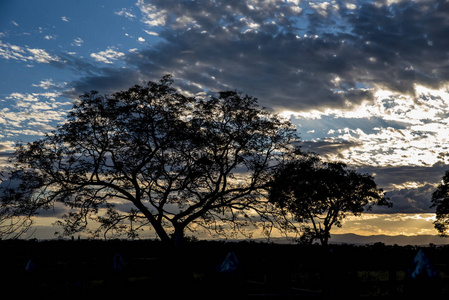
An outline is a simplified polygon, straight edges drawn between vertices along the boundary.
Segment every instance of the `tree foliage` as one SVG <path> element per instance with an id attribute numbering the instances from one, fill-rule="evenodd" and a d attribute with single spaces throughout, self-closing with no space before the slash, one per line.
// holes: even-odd
<path id="1" fill-rule="evenodd" d="M 300 222 L 304 241 L 312 242 L 317 239 L 324 245 L 327 245 L 330 235 L 330 231 L 333 226 L 341 227 L 343 219 L 349 214 L 358 215 L 376 205 L 392 205 L 385 197 L 382 189 L 378 189 L 373 177 L 367 174 L 361 174 L 349 168 L 343 163 L 324 161 L 314 154 L 307 154 L 297 151 L 293 158 L 285 162 L 275 173 L 270 191 L 269 199 L 279 207 L 292 213 L 296 221 Z"/>
<path id="2" fill-rule="evenodd" d="M 183 237 L 185 230 L 200 226 L 223 234 L 226 223 L 235 230 L 246 224 L 255 213 L 269 220 L 270 205 L 261 196 L 267 185 L 275 161 L 279 159 L 296 137 L 295 130 L 290 123 L 258 106 L 255 98 L 232 91 L 221 92 L 217 95 L 202 99 L 184 96 L 172 87 L 173 82 L 170 76 L 164 76 L 159 83 L 149 82 L 147 86 L 136 86 L 109 96 L 91 92 L 82 95 L 69 114 L 67 122 L 43 138 L 31 143 L 18 145 L 15 155 L 16 169 L 15 176 L 27 183 L 22 185 L 4 201 L 29 204 L 31 215 L 42 209 L 50 209 L 57 203 L 63 203 L 68 209 L 61 222 L 67 235 L 92 228 L 87 224 L 93 222 L 97 225 L 94 235 L 127 233 L 131 237 L 135 236 L 146 226 L 151 226 L 161 240 L 168 241 L 173 233 L 176 240 Z"/>
<path id="3" fill-rule="evenodd" d="M 434 223 L 435 228 L 437 229 L 441 236 L 447 236 L 449 227 L 449 171 L 446 171 L 443 177 L 441 182 L 433 193 L 431 198 L 432 206 L 436 208 L 436 219 Z"/>

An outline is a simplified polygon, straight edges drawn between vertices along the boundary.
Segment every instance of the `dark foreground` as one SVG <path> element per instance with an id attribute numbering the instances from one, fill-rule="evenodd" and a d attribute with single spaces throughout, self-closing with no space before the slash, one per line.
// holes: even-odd
<path id="1" fill-rule="evenodd" d="M 449 296 L 449 247 L 403 247 L 378 244 L 371 246 L 358 246 L 342 245 L 329 247 L 242 242 L 238 243 L 212 242 L 191 242 L 178 249 L 170 249 L 155 241 L 82 241 L 0 241 L 1 265 L 1 287 L 4 294 L 16 296 L 20 299 L 130 299 L 134 298 L 157 299 L 255 299 L 331 299 L 336 297 L 350 299 L 393 299 L 424 296 L 431 297 Z M 426 268 L 415 280 L 409 275 L 416 269 L 413 260 L 419 249 L 423 249 L 431 264 L 431 278 L 427 277 Z"/>

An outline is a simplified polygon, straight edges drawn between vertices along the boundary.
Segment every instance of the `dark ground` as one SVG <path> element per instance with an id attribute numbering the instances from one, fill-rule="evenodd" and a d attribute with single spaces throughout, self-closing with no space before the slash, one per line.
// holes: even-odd
<path id="1" fill-rule="evenodd" d="M 100 241 L 96 240 L 66 241 L 17 241 L 0 241 L 1 265 L 1 276 L 0 285 L 4 294 L 11 294 L 22 299 L 130 299 L 135 297 L 149 299 L 242 299 L 331 299 L 336 297 L 350 299 L 393 299 L 424 296 L 428 298 L 433 297 L 449 296 L 449 246 L 438 247 L 388 246 L 377 244 L 370 246 L 333 245 L 329 247 L 245 242 L 218 242 L 204 241 L 188 243 L 179 249 L 167 248 L 157 241 Z M 423 249 L 436 272 L 436 277 L 412 279 L 409 275 L 414 266 L 412 261 L 419 249 Z M 220 273 L 220 267 L 230 251 L 234 253 L 238 261 L 238 268 L 228 273 Z M 120 264 L 119 257 L 123 259 L 124 265 Z M 114 256 L 117 260 L 114 269 Z"/>

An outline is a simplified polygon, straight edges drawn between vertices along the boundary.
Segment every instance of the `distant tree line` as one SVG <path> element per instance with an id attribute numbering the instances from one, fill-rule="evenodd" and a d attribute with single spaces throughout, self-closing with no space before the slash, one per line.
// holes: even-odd
<path id="1" fill-rule="evenodd" d="M 248 234 L 247 225 L 261 226 L 265 234 L 269 236 L 274 228 L 286 233 L 293 231 L 299 233 L 303 242 L 311 243 L 317 240 L 326 246 L 332 226 L 341 226 L 346 214 L 359 215 L 374 205 L 392 205 L 370 175 L 361 174 L 341 163 L 325 161 L 315 154 L 303 152 L 298 146 L 299 138 L 293 123 L 259 106 L 256 98 L 233 91 L 225 91 L 203 98 L 188 97 L 174 89 L 172 76 L 166 75 L 158 82 L 152 82 L 110 95 L 101 95 L 94 91 L 83 94 L 68 115 L 67 122 L 38 140 L 27 144 L 19 143 L 11 161 L 12 170 L 4 178 L 0 191 L 1 230 L 4 236 L 30 226 L 34 216 L 61 204 L 67 208 L 59 223 L 64 229 L 64 234 L 71 235 L 77 232 L 86 232 L 95 237 L 120 236 L 137 237 L 143 229 L 150 227 L 162 241 L 176 245 L 182 244 L 186 231 L 207 230 L 214 235 Z"/>

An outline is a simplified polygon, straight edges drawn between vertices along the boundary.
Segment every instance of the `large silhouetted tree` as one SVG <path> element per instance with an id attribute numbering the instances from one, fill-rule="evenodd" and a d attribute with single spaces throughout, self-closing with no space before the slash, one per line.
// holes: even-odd
<path id="1" fill-rule="evenodd" d="M 435 191 L 433 192 L 431 201 L 433 206 L 430 206 L 436 208 L 436 219 L 434 223 L 435 228 L 437 229 L 441 236 L 447 236 L 449 227 L 449 171 L 446 171 L 444 177 L 443 175 L 442 180 Z"/>
<path id="2" fill-rule="evenodd" d="M 340 227 L 347 214 L 359 215 L 373 205 L 391 205 L 384 196 L 382 189 L 378 189 L 372 176 L 365 174 L 361 174 L 349 168 L 343 163 L 331 162 L 325 162 L 316 155 L 299 153 L 291 159 L 282 164 L 274 176 L 269 197 L 271 202 L 293 214 L 294 218 L 301 224 L 303 240 L 310 243 L 317 239 L 324 245 L 328 244 L 331 228 L 335 226 Z"/>
<path id="3" fill-rule="evenodd" d="M 277 160 L 296 137 L 292 124 L 259 107 L 255 98 L 232 91 L 220 92 L 215 96 L 199 99 L 185 96 L 173 89 L 171 76 L 164 76 L 159 83 L 149 82 L 147 86 L 136 86 L 109 96 L 91 92 L 82 95 L 69 114 L 67 122 L 43 138 L 31 143 L 19 145 L 15 154 L 16 167 L 14 176 L 23 183 L 5 201 L 12 201 L 19 205 L 26 203 L 33 215 L 41 209 L 50 209 L 57 203 L 63 203 L 68 209 L 61 222 L 67 235 L 92 228 L 87 223 L 97 224 L 94 234 L 128 233 L 132 237 L 146 225 L 150 225 L 162 241 L 169 241 L 172 234 L 176 243 L 183 239 L 185 230 L 199 226 L 219 232 L 229 227 L 236 228 L 247 223 L 256 214 L 268 218 L 269 204 L 260 195 L 266 187 L 271 171 Z"/>

